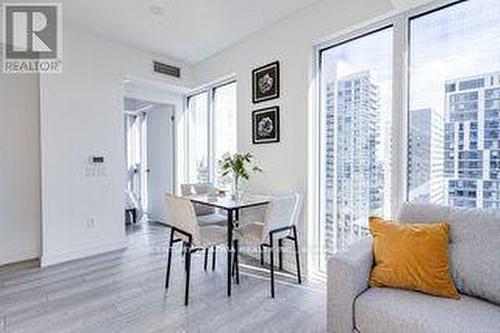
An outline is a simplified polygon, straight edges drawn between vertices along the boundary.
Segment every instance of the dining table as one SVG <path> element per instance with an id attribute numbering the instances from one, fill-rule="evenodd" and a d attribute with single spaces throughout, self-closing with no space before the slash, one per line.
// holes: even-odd
<path id="1" fill-rule="evenodd" d="M 193 195 L 189 196 L 190 201 L 194 203 L 219 209 L 225 211 L 227 214 L 227 245 L 228 249 L 227 254 L 227 295 L 231 297 L 232 276 L 231 272 L 233 245 L 233 231 L 239 220 L 239 215 L 241 210 L 259 206 L 263 206 L 268 204 L 271 202 L 271 198 L 267 196 L 251 194 L 246 194 L 238 198 L 233 198 L 235 197 L 225 195 L 223 196 L 207 194 L 202 194 L 198 195 Z"/>

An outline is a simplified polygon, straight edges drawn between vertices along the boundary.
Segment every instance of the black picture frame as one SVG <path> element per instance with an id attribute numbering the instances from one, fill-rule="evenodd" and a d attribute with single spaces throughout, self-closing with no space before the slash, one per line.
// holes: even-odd
<path id="1" fill-rule="evenodd" d="M 279 98 L 280 96 L 280 65 L 279 61 L 276 61 L 258 68 L 257 68 L 252 71 L 252 99 L 254 104 Z"/>
<path id="2" fill-rule="evenodd" d="M 256 110 L 252 112 L 252 138 L 253 144 L 262 144 L 275 143 L 280 141 L 280 112 L 279 106 L 274 106 Z"/>

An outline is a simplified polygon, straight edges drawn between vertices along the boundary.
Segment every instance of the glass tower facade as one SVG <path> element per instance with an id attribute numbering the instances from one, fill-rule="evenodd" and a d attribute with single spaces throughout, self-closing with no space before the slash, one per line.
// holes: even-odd
<path id="1" fill-rule="evenodd" d="M 379 89 L 373 81 L 368 71 L 348 75 L 326 85 L 326 180 L 326 191 L 325 195 L 326 203 L 326 225 L 327 253 L 331 253 L 338 249 L 342 249 L 356 239 L 367 233 L 368 215 L 380 213 L 382 209 L 384 176 L 381 162 L 377 158 L 377 149 L 380 144 Z"/>
<path id="2" fill-rule="evenodd" d="M 431 177 L 431 165 L 432 121 L 433 110 L 429 108 L 413 110 L 409 112 L 411 128 L 409 133 L 408 154 L 409 158 L 408 167 L 408 184 L 412 201 L 422 202 L 426 202 L 430 201 L 431 197 L 430 181 Z"/>
<path id="3" fill-rule="evenodd" d="M 445 82 L 445 99 L 446 103 L 445 112 L 444 173 L 446 190 L 445 194 L 447 203 L 456 206 L 486 208 L 500 208 L 500 116 L 500 73 L 491 73 L 474 77 L 453 79 Z"/>

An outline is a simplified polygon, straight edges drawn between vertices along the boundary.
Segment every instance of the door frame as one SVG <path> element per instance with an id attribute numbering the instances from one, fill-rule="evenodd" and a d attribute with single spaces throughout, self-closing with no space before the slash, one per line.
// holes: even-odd
<path id="1" fill-rule="evenodd" d="M 148 133 L 147 122 L 149 109 L 135 112 L 124 110 L 124 120 L 127 115 L 134 115 L 141 116 L 140 142 L 141 148 L 141 169 L 139 174 L 141 185 L 140 205 L 142 206 L 143 212 L 149 219 L 149 189 L 148 180 L 149 176 L 148 151 Z M 177 148 L 176 115 L 178 112 L 178 105 L 174 103 L 163 102 L 159 102 L 138 97 L 132 97 L 124 95 L 123 99 L 127 98 L 149 103 L 153 105 L 169 107 L 173 108 L 171 117 L 170 128 L 172 139 L 171 152 L 172 150 L 172 167 L 171 178 L 173 193 L 176 194 L 177 184 Z M 125 167 L 127 164 L 127 143 L 125 137 Z M 127 182 L 127 177 L 125 174 L 125 179 Z"/>

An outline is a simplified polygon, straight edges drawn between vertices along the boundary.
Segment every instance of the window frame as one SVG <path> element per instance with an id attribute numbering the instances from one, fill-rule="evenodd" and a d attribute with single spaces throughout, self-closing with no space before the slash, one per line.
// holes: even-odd
<path id="1" fill-rule="evenodd" d="M 191 99 L 202 94 L 207 94 L 207 127 L 208 125 L 207 132 L 208 137 L 207 140 L 207 162 L 209 170 L 209 180 L 210 178 L 210 143 L 208 139 L 210 136 L 210 95 L 209 91 L 205 90 L 199 90 L 192 94 L 186 96 L 186 120 L 185 124 L 186 134 L 187 139 L 186 141 L 186 162 L 187 162 L 185 167 L 186 171 L 185 173 L 186 177 L 185 181 L 189 183 L 191 182 L 190 175 L 191 152 L 189 143 L 189 139 L 191 128 L 191 122 L 189 121 L 190 103 Z"/>
<path id="2" fill-rule="evenodd" d="M 323 121 L 325 120 L 324 107 L 322 93 L 322 75 L 323 53 L 329 50 L 366 37 L 388 29 L 393 29 L 393 45 L 394 43 L 395 27 L 394 23 L 388 20 L 383 20 L 358 31 L 318 47 L 317 51 L 318 71 L 317 79 L 318 89 L 317 100 L 318 98 L 318 115 L 319 125 L 318 138 L 319 166 L 318 177 L 319 191 L 317 205 L 319 224 L 314 233 L 319 244 L 319 251 L 320 255 L 316 258 L 317 264 L 317 268 L 322 272 L 322 266 L 326 264 L 324 261 L 325 245 L 324 235 L 325 223 L 325 211 L 321 208 L 324 208 L 325 190 L 321 185 L 324 180 L 325 175 L 324 168 L 326 160 L 324 155 L 325 143 L 325 139 L 324 134 L 326 129 Z M 394 134 L 391 131 L 391 136 Z"/>
<path id="3" fill-rule="evenodd" d="M 220 88 L 235 83 L 237 88 L 237 78 L 233 76 L 230 77 L 201 87 L 193 90 L 185 97 L 186 115 L 189 111 L 189 104 L 192 97 L 205 93 L 207 93 L 207 108 L 208 118 L 207 122 L 208 126 L 207 131 L 207 146 L 208 182 L 215 183 L 216 173 L 215 148 L 214 144 L 215 140 L 214 122 L 215 108 L 215 91 Z M 189 140 L 186 140 L 186 159 L 185 173 L 186 177 L 185 181 L 190 182 L 189 176 L 190 154 Z M 185 123 L 185 131 L 188 138 L 189 136 L 190 126 L 189 117 Z M 236 120 L 238 119 L 238 115 L 236 111 Z M 237 141 L 235 145 L 239 145 Z"/>
<path id="4" fill-rule="evenodd" d="M 210 169 L 210 181 L 215 184 L 216 178 L 217 161 L 215 159 L 216 154 L 215 150 L 216 142 L 215 135 L 216 137 L 215 128 L 215 121 L 216 111 L 215 109 L 216 105 L 215 100 L 216 94 L 216 90 L 227 86 L 235 83 L 236 95 L 236 107 L 235 114 L 236 126 L 238 118 L 237 107 L 237 81 L 234 77 L 232 79 L 224 81 L 212 86 L 210 89 L 211 92 L 210 97 L 211 108 L 210 111 L 210 127 L 209 129 L 212 133 L 211 138 L 211 151 L 209 151 L 210 160 L 213 165 L 209 167 Z M 238 140 L 236 134 L 236 147 L 238 147 Z M 237 127 L 236 132 L 237 134 Z"/>
<path id="5" fill-rule="evenodd" d="M 324 190 L 322 184 L 322 170 L 324 163 L 323 153 L 324 127 L 321 122 L 323 118 L 321 77 L 322 69 L 322 52 L 332 48 L 366 36 L 392 26 L 393 30 L 392 89 L 392 128 L 391 126 L 392 151 L 390 163 L 391 173 L 391 196 L 390 217 L 394 217 L 403 202 L 407 201 L 409 197 L 409 188 L 408 159 L 410 98 L 409 93 L 410 65 L 410 20 L 459 4 L 469 0 L 440 0 L 435 2 L 411 9 L 389 14 L 340 32 L 322 42 L 315 44 L 313 48 L 313 59 L 314 63 L 312 81 L 309 124 L 310 137 L 310 149 L 308 209 L 309 213 L 309 240 L 311 247 L 321 243 L 322 228 L 324 227 L 324 218 L 322 210 L 322 200 L 324 200 Z M 323 279 L 325 271 L 320 269 L 322 258 L 324 254 L 323 249 L 316 247 L 316 251 L 309 251 L 309 271 Z"/>

